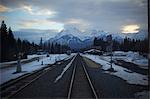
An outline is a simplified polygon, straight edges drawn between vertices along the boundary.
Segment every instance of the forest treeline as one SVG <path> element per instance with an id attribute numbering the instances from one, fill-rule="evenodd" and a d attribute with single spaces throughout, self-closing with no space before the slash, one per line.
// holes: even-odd
<path id="1" fill-rule="evenodd" d="M 67 52 L 67 50 L 71 50 L 71 48 L 70 47 L 66 45 L 62 45 L 56 42 L 48 42 L 50 41 L 42 43 L 42 42 L 43 41 L 41 37 L 40 43 L 41 44 L 39 44 L 41 48 L 39 49 L 42 49 L 47 52 L 53 54 L 61 54 Z"/>
<path id="2" fill-rule="evenodd" d="M 18 58 L 18 54 L 21 54 L 21 58 L 27 58 L 27 53 L 31 53 L 29 52 L 33 51 L 37 50 L 39 46 L 36 43 L 35 45 L 33 41 L 31 44 L 28 40 L 21 40 L 20 38 L 16 39 L 15 38 L 10 26 L 8 29 L 7 26 L 4 21 L 2 21 L 0 29 L 0 41 L 1 39 L 0 47 L 1 53 L 0 57 L 1 56 L 0 60 L 1 62 L 8 61 L 16 60 Z"/>
<path id="3" fill-rule="evenodd" d="M 1 53 L 0 58 L 0 62 L 4 62 L 9 61 L 16 60 L 18 59 L 18 55 L 20 55 L 22 59 L 23 58 L 27 58 L 27 55 L 30 54 L 35 54 L 39 51 L 46 52 L 50 54 L 54 54 L 63 53 L 70 49 L 67 45 L 61 45 L 57 43 L 50 42 L 48 43 L 43 43 L 42 41 L 42 37 L 40 43 L 41 44 L 36 44 L 33 42 L 31 43 L 27 40 L 22 40 L 19 38 L 15 39 L 13 32 L 11 29 L 11 27 L 7 28 L 7 26 L 4 21 L 2 21 L 0 29 L 0 51 Z"/>
<path id="4" fill-rule="evenodd" d="M 145 38 L 144 40 L 138 40 L 132 39 L 125 37 L 123 41 L 121 42 L 114 40 L 112 40 L 113 45 L 112 46 L 112 50 L 117 51 L 117 50 L 120 51 L 137 51 L 141 53 L 148 53 L 148 39 Z M 106 49 L 108 45 L 108 42 L 105 40 L 101 38 L 95 38 L 93 42 L 93 46 L 100 46 L 102 51 L 108 51 Z"/>

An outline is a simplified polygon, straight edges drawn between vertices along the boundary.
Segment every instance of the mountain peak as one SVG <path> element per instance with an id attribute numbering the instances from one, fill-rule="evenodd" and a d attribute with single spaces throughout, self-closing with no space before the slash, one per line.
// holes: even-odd
<path id="1" fill-rule="evenodd" d="M 78 29 L 75 27 L 69 27 L 64 29 L 56 35 L 56 39 L 57 38 L 61 37 L 65 35 L 70 35 L 70 34 L 74 36 L 79 38 L 80 40 L 84 40 L 86 36 L 86 33 L 82 32 Z"/>
<path id="2" fill-rule="evenodd" d="M 56 42 L 62 44 L 68 44 L 70 48 L 77 49 L 82 48 L 86 48 L 84 47 L 89 46 L 93 44 L 93 41 L 95 37 L 100 38 L 104 38 L 102 39 L 106 40 L 107 35 L 111 34 L 102 30 L 101 31 L 99 30 L 87 30 L 83 32 L 82 32 L 78 29 L 74 27 L 72 27 L 70 28 L 64 29 L 60 32 L 53 38 L 49 39 L 50 42 Z M 145 34 L 146 32 L 141 31 L 141 32 L 134 34 L 136 33 L 132 34 L 134 33 L 127 34 L 119 33 L 113 33 L 112 35 L 113 39 L 119 42 L 122 42 L 125 37 L 127 37 L 133 39 L 143 39 L 147 36 Z"/>

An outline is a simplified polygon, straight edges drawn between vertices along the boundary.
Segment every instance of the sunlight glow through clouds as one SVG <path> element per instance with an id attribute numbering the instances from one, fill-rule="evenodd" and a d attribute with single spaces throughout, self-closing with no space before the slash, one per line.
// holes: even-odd
<path id="1" fill-rule="evenodd" d="M 48 9 L 41 9 L 37 7 L 34 7 L 30 5 L 23 5 L 22 8 L 26 11 L 32 15 L 46 15 L 50 16 L 51 15 L 55 15 L 57 13 L 54 11 L 52 11 Z"/>
<path id="2" fill-rule="evenodd" d="M 67 23 L 74 24 L 79 24 L 84 23 L 84 21 L 80 19 L 69 19 Z"/>
<path id="3" fill-rule="evenodd" d="M 0 13 L 7 12 L 11 9 L 5 6 L 1 5 L 0 6 Z"/>
<path id="4" fill-rule="evenodd" d="M 66 20 L 65 24 L 65 28 L 68 27 L 75 27 L 79 29 L 81 30 L 79 31 L 83 31 L 87 29 L 88 29 L 88 28 L 90 24 L 89 22 L 82 19 L 71 18 L 71 19 Z"/>
<path id="5" fill-rule="evenodd" d="M 40 30 L 47 32 L 44 30 L 55 30 L 60 31 L 60 30 L 69 28 L 74 27 L 78 29 L 83 32 L 85 31 L 94 30 L 102 30 L 107 32 L 108 31 L 111 33 L 137 33 L 137 32 L 142 30 L 147 31 L 147 0 L 135 0 L 133 3 L 133 0 L 59 0 L 59 3 L 55 0 L 1 0 L 0 3 L 0 20 L 4 20 L 7 25 L 7 26 L 11 26 L 13 31 L 19 31 L 24 32 L 25 30 L 29 30 L 33 29 Z M 39 35 L 43 36 L 43 32 Z M 47 36 L 48 39 L 51 36 Z M 27 34 L 25 35 L 29 35 L 31 34 Z"/>
<path id="6" fill-rule="evenodd" d="M 122 33 L 135 33 L 139 32 L 140 26 L 138 25 L 125 25 L 127 26 L 123 26 L 122 31 Z"/>

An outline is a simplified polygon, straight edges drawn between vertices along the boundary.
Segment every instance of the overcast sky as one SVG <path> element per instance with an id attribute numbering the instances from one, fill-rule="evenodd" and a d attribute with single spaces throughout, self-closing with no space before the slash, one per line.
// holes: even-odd
<path id="1" fill-rule="evenodd" d="M 0 21 L 4 20 L 7 25 L 12 27 L 12 30 L 17 31 L 39 31 L 48 32 L 48 35 L 53 36 L 55 32 L 71 26 L 76 27 L 82 31 L 89 29 L 103 30 L 112 33 L 131 33 L 129 32 L 135 33 L 139 31 L 140 30 L 147 30 L 147 20 L 148 22 L 147 16 L 148 18 L 147 11 L 147 0 L 0 0 Z M 38 32 L 38 35 L 43 35 L 42 33 L 40 34 Z"/>

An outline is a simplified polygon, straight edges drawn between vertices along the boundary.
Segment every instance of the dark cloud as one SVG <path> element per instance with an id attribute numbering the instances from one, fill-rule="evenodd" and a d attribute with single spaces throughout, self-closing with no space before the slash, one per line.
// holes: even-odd
<path id="1" fill-rule="evenodd" d="M 1 0 L 1 4 L 6 5 L 4 6 L 16 8 L 19 7 L 23 5 L 30 5 L 38 7 L 42 9 L 49 9 L 53 11 L 57 12 L 56 16 L 47 18 L 47 20 L 50 20 L 60 22 L 67 26 L 69 25 L 73 25 L 77 26 L 81 28 L 96 29 L 102 29 L 111 32 L 120 32 L 120 30 L 121 26 L 125 25 L 134 24 L 138 24 L 140 25 L 142 29 L 147 29 L 147 1 L 145 0 L 58 0 L 60 1 L 52 0 Z M 80 20 L 83 23 L 80 23 L 76 24 L 68 21 L 72 19 Z"/>

